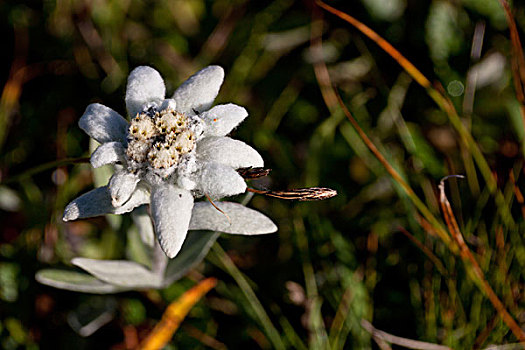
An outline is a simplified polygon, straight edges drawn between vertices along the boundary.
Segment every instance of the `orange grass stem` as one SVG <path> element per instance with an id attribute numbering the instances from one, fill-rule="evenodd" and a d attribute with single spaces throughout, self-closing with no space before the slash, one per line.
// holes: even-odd
<path id="1" fill-rule="evenodd" d="M 411 241 L 429 258 L 441 275 L 445 276 L 449 275 L 444 265 L 434 253 L 414 236 L 408 232 L 405 228 L 401 226 L 397 229 Z"/>
<path id="2" fill-rule="evenodd" d="M 314 72 L 319 83 L 324 101 L 333 114 L 338 105 L 343 111 L 345 115 L 367 147 L 379 161 L 391 176 L 402 188 L 420 212 L 433 227 L 436 234 L 440 237 L 443 242 L 447 244 L 451 243 L 450 250 L 455 251 L 455 245 L 448 235 L 445 229 L 396 170 L 390 164 L 377 148 L 365 132 L 359 125 L 347 108 L 341 98 L 332 84 L 325 62 L 321 60 L 314 64 Z M 321 38 L 322 28 L 322 23 L 319 19 L 315 19 L 312 24 L 311 35 L 311 45 L 314 50 L 318 52 L 322 52 L 322 42 Z M 317 13 L 314 9 L 314 19 Z"/>
<path id="3" fill-rule="evenodd" d="M 343 110 L 344 113 L 363 141 L 369 149 L 380 162 L 393 179 L 397 182 L 406 193 L 416 207 L 421 213 L 432 225 L 436 233 L 444 243 L 451 246 L 451 250 L 454 250 L 453 245 L 454 245 L 449 236 L 439 222 L 419 198 L 410 186 L 385 158 L 365 132 L 360 126 L 346 107 L 339 94 L 336 94 L 339 104 Z"/>
<path id="4" fill-rule="evenodd" d="M 510 35 L 512 46 L 512 53 L 511 62 L 513 77 L 517 100 L 520 104 L 520 109 L 524 126 L 525 126 L 525 59 L 516 23 L 510 7 L 506 0 L 499 0 L 504 10 L 509 27 Z"/>
<path id="5" fill-rule="evenodd" d="M 377 33 L 367 26 L 353 17 L 330 6 L 319 0 L 316 0 L 317 5 L 346 21 L 352 25 L 368 37 L 375 42 L 403 67 L 419 84 L 425 88 L 432 88 L 430 81 L 407 59 L 396 49 L 388 42 L 377 34 Z"/>
<path id="6" fill-rule="evenodd" d="M 467 245 L 460 230 L 452 209 L 445 193 L 445 182 L 446 178 L 441 180 L 439 187 L 440 193 L 440 203 L 443 213 L 444 218 L 451 234 L 460 249 L 460 255 L 467 267 L 470 266 L 474 275 L 479 283 L 482 291 L 484 291 L 500 316 L 518 339 L 521 342 L 525 342 L 525 333 L 509 313 L 492 288 L 485 278 L 484 274 L 477 261 Z"/>
<path id="7" fill-rule="evenodd" d="M 315 0 L 316 4 L 327 11 L 335 15 L 349 23 L 377 44 L 401 65 L 404 70 L 426 90 L 428 94 L 435 102 L 447 115 L 450 122 L 459 134 L 461 139 L 474 158 L 491 194 L 495 195 L 495 200 L 504 222 L 510 227 L 516 226 L 502 193 L 497 189 L 497 183 L 485 158 L 472 136 L 462 122 L 452 102 L 441 92 L 432 86 L 429 80 L 407 59 L 396 49 L 389 43 L 370 28 L 353 17 L 326 4 L 320 0 Z"/>
<path id="8" fill-rule="evenodd" d="M 138 349 L 143 350 L 154 350 L 161 349 L 167 344 L 186 316 L 194 305 L 209 291 L 217 285 L 217 278 L 207 278 L 186 292 L 178 299 L 169 305 L 163 315 L 161 320 L 154 328 L 144 341 L 139 345 Z"/>

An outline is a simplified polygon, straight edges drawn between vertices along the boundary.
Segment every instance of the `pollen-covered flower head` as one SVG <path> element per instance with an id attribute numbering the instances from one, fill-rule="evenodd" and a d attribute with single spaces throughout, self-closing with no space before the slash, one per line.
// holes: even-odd
<path id="1" fill-rule="evenodd" d="M 245 180 L 236 172 L 238 168 L 263 166 L 263 161 L 259 153 L 246 144 L 225 136 L 247 117 L 247 110 L 232 103 L 211 107 L 224 78 L 224 70 L 218 66 L 208 66 L 192 76 L 177 89 L 171 98 L 165 99 L 165 85 L 159 73 L 151 67 L 141 66 L 130 72 L 125 99 L 130 122 L 113 110 L 100 104 L 90 104 L 79 122 L 80 127 L 91 137 L 102 144 L 91 155 L 91 164 L 95 167 L 116 163 L 120 165 L 107 186 L 95 189 L 74 200 L 65 208 L 64 221 L 112 213 L 126 213 L 140 205 L 149 203 L 156 234 L 163 249 L 169 257 L 174 257 L 182 247 L 189 225 L 195 198 L 205 195 L 215 199 L 242 193 L 246 190 Z M 274 232 L 277 228 L 272 224 L 261 228 L 260 233 Z"/>

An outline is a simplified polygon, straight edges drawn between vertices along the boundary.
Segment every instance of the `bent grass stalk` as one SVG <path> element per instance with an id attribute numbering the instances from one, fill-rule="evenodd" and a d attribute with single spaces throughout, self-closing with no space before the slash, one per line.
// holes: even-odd
<path id="1" fill-rule="evenodd" d="M 441 239 L 445 243 L 453 250 L 455 249 L 455 245 L 441 224 L 416 194 L 410 186 L 394 168 L 377 148 L 357 122 L 353 117 L 338 94 L 336 94 L 339 103 L 344 113 L 365 143 L 395 181 L 400 185 L 416 207 L 425 218 L 425 219 L 431 223 L 434 228 L 436 233 Z"/>
<path id="2" fill-rule="evenodd" d="M 372 40 L 400 64 L 402 68 L 420 84 L 427 92 L 427 93 L 435 102 L 447 115 L 449 120 L 460 136 L 462 141 L 474 158 L 491 194 L 495 195 L 495 200 L 498 208 L 506 225 L 511 228 L 515 226 L 515 223 L 501 191 L 497 187 L 497 183 L 485 158 L 472 136 L 462 122 L 452 102 L 438 90 L 434 88 L 428 79 L 407 59 L 396 49 L 389 43 L 370 28 L 353 17 L 330 6 L 319 0 L 314 0 L 320 7 L 346 21 Z"/>
<path id="3" fill-rule="evenodd" d="M 399 345 L 406 348 L 413 349 L 436 350 L 452 350 L 450 347 L 431 343 L 414 340 L 393 335 L 383 331 L 377 329 L 369 322 L 364 319 L 361 322 L 362 327 L 373 336 L 376 341 L 379 340 L 385 341 L 392 344 Z"/>
<path id="4" fill-rule="evenodd" d="M 450 246 L 453 251 L 455 245 L 442 225 L 419 198 L 408 184 L 380 152 L 375 145 L 353 117 L 332 85 L 325 62 L 320 61 L 314 64 L 314 68 L 315 74 L 320 85 L 323 98 L 326 104 L 331 111 L 335 110 L 338 106 L 342 109 L 345 115 L 368 148 L 380 162 L 390 175 L 401 187 L 416 207 L 426 219 L 433 226 L 434 230 L 444 243 Z M 321 47 L 322 43 L 320 37 L 322 30 L 321 26 L 322 24 L 320 20 L 314 20 L 312 24 L 312 32 L 311 45 L 317 51 L 321 51 Z"/>
<path id="5" fill-rule="evenodd" d="M 453 211 L 445 193 L 445 181 L 447 178 L 441 180 L 439 187 L 440 193 L 440 203 L 446 223 L 453 238 L 456 242 L 460 249 L 460 256 L 464 262 L 466 267 L 469 268 L 476 278 L 477 281 L 480 288 L 487 296 L 503 320 L 519 340 L 525 343 L 525 331 L 521 329 L 517 323 L 507 310 L 487 281 L 481 268 L 474 256 L 465 242 L 454 215 Z"/>
<path id="6" fill-rule="evenodd" d="M 524 124 L 525 126 L 525 59 L 516 23 L 512 14 L 510 6 L 506 0 L 499 0 L 504 10 L 509 28 L 512 47 L 512 52 L 511 63 L 516 96 L 518 101 L 520 104 L 520 110 Z"/>
<path id="7" fill-rule="evenodd" d="M 432 226 L 436 233 L 447 245 L 452 252 L 457 253 L 458 247 L 460 255 L 467 266 L 472 266 L 474 280 L 487 296 L 506 324 L 520 341 L 525 341 L 525 333 L 508 312 L 487 281 L 480 267 L 464 241 L 450 209 L 450 213 L 445 216 L 445 220 L 454 240 L 452 240 L 441 224 L 424 204 L 396 170 L 391 166 L 350 113 L 341 98 L 333 87 L 331 87 L 332 92 L 328 92 L 330 79 L 324 62 L 318 62 L 314 67 L 325 102 L 329 108 L 333 108 L 333 97 L 337 98 L 339 105 L 364 142 L 393 178 L 403 189 L 424 217 Z M 409 61 L 389 43 L 368 27 L 354 18 L 320 1 L 315 0 L 319 6 L 341 18 L 351 24 L 375 42 L 397 61 L 421 86 L 425 88 L 430 96 L 448 116 L 450 121 L 459 133 L 462 140 L 474 157 L 491 193 L 495 196 L 496 203 L 504 221 L 509 227 L 513 227 L 515 224 L 503 195 L 498 189 L 496 182 L 484 157 L 472 136 L 462 123 L 451 101 L 431 85 L 429 80 Z M 314 36 L 313 32 L 316 27 L 312 23 L 312 45 L 321 45 L 320 35 Z M 452 222 L 456 223 L 451 226 Z"/>

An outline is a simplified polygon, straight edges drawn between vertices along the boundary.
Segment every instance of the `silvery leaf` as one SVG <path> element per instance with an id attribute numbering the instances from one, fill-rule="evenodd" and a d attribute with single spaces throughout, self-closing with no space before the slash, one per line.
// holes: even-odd
<path id="1" fill-rule="evenodd" d="M 190 231 L 179 253 L 174 259 L 170 260 L 166 269 L 165 276 L 163 283 L 163 286 L 167 286 L 184 276 L 189 270 L 202 261 L 220 234 L 218 232 L 206 231 Z"/>
<path id="2" fill-rule="evenodd" d="M 210 202 L 197 202 L 194 206 L 192 217 L 189 230 L 210 230 L 223 232 L 233 234 L 238 234 L 251 235 L 272 233 L 277 231 L 277 226 L 267 217 L 263 214 L 255 210 L 246 207 L 240 204 L 231 202 L 218 202 L 214 203 L 227 215 L 225 215 L 212 206 Z"/>
<path id="3" fill-rule="evenodd" d="M 100 260 L 85 258 L 74 258 L 70 263 L 83 269 L 102 281 L 124 287 L 136 289 L 158 288 L 161 283 L 161 278 L 150 271 L 143 266 L 133 262 L 122 260 Z"/>
<path id="4" fill-rule="evenodd" d="M 130 289 L 109 284 L 101 281 L 90 275 L 83 273 L 72 271 L 53 269 L 45 269 L 37 272 L 35 277 L 37 281 L 45 285 L 51 286 L 56 288 L 79 292 L 101 294 L 105 294 L 121 292 Z"/>

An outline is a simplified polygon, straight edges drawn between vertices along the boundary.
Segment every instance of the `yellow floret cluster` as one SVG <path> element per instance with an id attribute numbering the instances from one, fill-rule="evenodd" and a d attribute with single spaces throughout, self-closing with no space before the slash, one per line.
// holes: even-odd
<path id="1" fill-rule="evenodd" d="M 195 136 L 193 132 L 189 127 L 188 118 L 183 114 L 170 108 L 154 113 L 139 113 L 131 122 L 129 128 L 129 140 L 126 152 L 129 159 L 139 163 L 149 163 L 153 168 L 162 169 L 167 169 L 177 164 L 183 155 L 192 151 L 195 146 Z"/>

